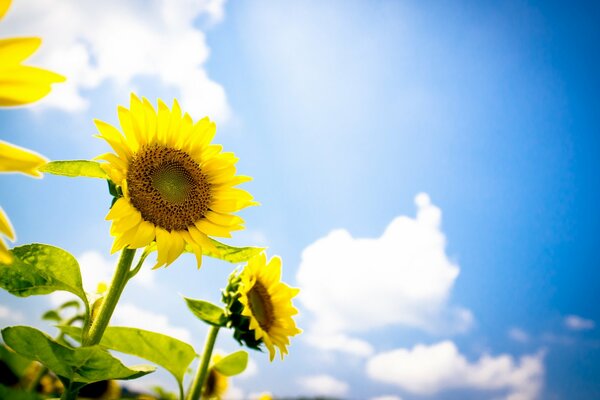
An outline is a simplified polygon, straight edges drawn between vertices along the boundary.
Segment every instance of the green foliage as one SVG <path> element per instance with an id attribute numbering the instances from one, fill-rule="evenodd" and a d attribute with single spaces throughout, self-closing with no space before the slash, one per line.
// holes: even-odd
<path id="1" fill-rule="evenodd" d="M 60 322 L 61 321 L 61 317 L 60 316 L 56 310 L 49 310 L 42 315 L 42 319 L 50 321 Z"/>
<path id="2" fill-rule="evenodd" d="M 232 376 L 237 375 L 241 373 L 246 369 L 248 362 L 248 352 L 241 350 L 240 351 L 234 352 L 223 358 L 220 361 L 213 365 L 213 368 L 218 372 L 226 376 Z"/>
<path id="3" fill-rule="evenodd" d="M 109 178 L 98 162 L 86 160 L 68 160 L 66 161 L 52 161 L 39 168 L 39 171 L 56 175 L 71 177 L 84 177 L 105 179 Z"/>
<path id="4" fill-rule="evenodd" d="M 99 345 L 105 348 L 136 356 L 155 363 L 163 367 L 167 370 L 182 384 L 186 372 L 188 367 L 195 357 L 196 354 L 192 346 L 179 340 L 162 334 L 135 328 L 123 327 L 108 327 L 105 331 Z M 81 328 L 73 327 L 60 326 L 61 331 L 77 340 L 81 339 Z"/>
<path id="5" fill-rule="evenodd" d="M 7 345 L 23 356 L 40 362 L 62 378 L 72 382 L 85 384 L 104 380 L 117 379 L 134 379 L 155 371 L 154 367 L 146 365 L 127 367 L 99 346 L 72 348 L 59 344 L 47 335 L 33 328 L 25 326 L 17 326 L 3 329 L 2 336 Z"/>
<path id="6" fill-rule="evenodd" d="M 60 290 L 70 291 L 87 303 L 82 281 L 78 262 L 70 253 L 57 247 L 43 244 L 29 244 L 12 249 L 13 259 L 12 264 L 0 264 L 0 286 L 12 294 L 21 297 L 48 294 Z"/>
<path id="7" fill-rule="evenodd" d="M 227 321 L 224 310 L 216 305 L 206 301 L 202 300 L 192 299 L 184 297 L 189 309 L 191 310 L 194 315 L 208 324 L 220 327 L 224 327 Z"/>
<path id="8" fill-rule="evenodd" d="M 21 390 L 16 389 L 12 389 L 0 384 L 0 399 L 21 400 L 40 400 L 43 398 L 34 392 L 29 392 Z"/>
<path id="9" fill-rule="evenodd" d="M 20 355 L 11 350 L 2 343 L 0 346 L 0 358 L 10 369 L 16 376 L 20 377 L 24 375 L 27 368 L 30 364 L 31 360 Z M 0 397 L 0 399 L 4 397 Z"/>

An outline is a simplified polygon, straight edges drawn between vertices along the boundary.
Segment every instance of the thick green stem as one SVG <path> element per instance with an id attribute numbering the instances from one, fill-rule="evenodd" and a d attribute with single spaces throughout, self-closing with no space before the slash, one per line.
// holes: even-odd
<path id="1" fill-rule="evenodd" d="M 196 400 L 200 399 L 202 390 L 208 371 L 208 367 L 212 354 L 214 346 L 219 329 L 219 327 L 211 325 L 205 344 L 204 350 L 195 376 L 191 386 L 186 400 Z"/>
<path id="2" fill-rule="evenodd" d="M 79 392 L 79 388 L 75 388 L 71 387 L 73 386 L 72 382 L 69 382 L 69 384 L 65 389 L 62 394 L 60 399 L 63 400 L 77 400 L 78 392 Z"/>
<path id="3" fill-rule="evenodd" d="M 130 270 L 136 251 L 135 249 L 124 248 L 122 252 L 116 269 L 109 289 L 97 315 L 92 322 L 89 332 L 83 345 L 86 346 L 91 346 L 99 343 L 113 313 L 121 295 L 129 278 Z"/>

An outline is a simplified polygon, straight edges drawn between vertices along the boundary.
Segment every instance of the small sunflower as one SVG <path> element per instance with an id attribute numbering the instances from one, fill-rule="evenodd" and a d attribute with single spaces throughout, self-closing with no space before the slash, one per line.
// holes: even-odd
<path id="1" fill-rule="evenodd" d="M 0 172 L 19 172 L 36 177 L 41 177 L 42 175 L 37 169 L 46 163 L 46 159 L 38 154 L 25 149 L 0 140 Z M 15 235 L 9 220 L 0 206 L 0 234 L 5 236 L 13 242 L 15 239 Z M 0 237 L 0 263 L 8 264 L 12 261 L 12 257 L 1 235 Z"/>
<path id="2" fill-rule="evenodd" d="M 33 37 L 17 38 L 0 39 L 0 106 L 17 106 L 35 102 L 48 94 L 51 89 L 51 84 L 61 82 L 65 80 L 63 76 L 41 68 L 22 65 L 23 61 L 29 57 L 37 50 L 41 43 L 41 39 Z M 0 0 L 0 20 L 11 4 L 9 0 Z"/>
<path id="3" fill-rule="evenodd" d="M 182 253 L 186 245 L 195 253 L 199 267 L 204 248 L 219 253 L 208 236 L 231 237 L 231 231 L 243 229 L 243 219 L 231 213 L 256 204 L 249 193 L 234 186 L 252 179 L 244 176 L 236 176 L 235 164 L 238 160 L 233 153 L 222 152 L 222 146 L 210 143 L 215 134 L 215 124 L 205 118 L 195 123 L 187 113 L 183 115 L 176 100 L 171 110 L 159 99 L 157 112 L 146 99 L 141 100 L 132 93 L 129 109 L 119 106 L 118 113 L 123 134 L 113 126 L 99 120 L 95 121 L 101 137 L 108 142 L 116 154 L 108 153 L 98 157 L 108 162 L 102 166 L 113 182 L 120 187 L 123 194 L 113 205 L 106 218 L 112 221 L 111 234 L 116 237 L 111 252 L 127 248 L 141 248 L 156 240 L 158 255 L 157 267 L 170 264 Z"/>
<path id="4" fill-rule="evenodd" d="M 203 387 L 201 399 L 206 400 L 221 400 L 227 391 L 229 385 L 228 378 L 224 375 L 218 372 L 211 366 L 208 371 L 207 377 Z M 213 365 L 219 362 L 223 358 L 221 354 L 216 354 L 212 356 L 211 363 Z"/>
<path id="5" fill-rule="evenodd" d="M 251 258 L 241 272 L 234 272 L 230 278 L 229 284 L 223 295 L 223 299 L 227 306 L 230 316 L 231 326 L 235 329 L 234 336 L 238 341 L 243 342 L 250 348 L 259 349 L 263 342 L 269 352 L 270 360 L 273 360 L 276 352 L 275 347 L 279 348 L 281 358 L 288 353 L 289 337 L 294 336 L 302 332 L 296 325 L 292 317 L 299 312 L 293 307 L 292 298 L 297 295 L 300 289 L 291 288 L 281 281 L 281 259 L 277 257 L 272 257 L 267 264 L 265 252 Z"/>

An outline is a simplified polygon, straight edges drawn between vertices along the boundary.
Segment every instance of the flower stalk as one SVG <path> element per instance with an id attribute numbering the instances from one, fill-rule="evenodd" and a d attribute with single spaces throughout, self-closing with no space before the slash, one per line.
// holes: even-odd
<path id="1" fill-rule="evenodd" d="M 88 333 L 83 340 L 83 346 L 91 346 L 99 343 L 107 327 L 121 295 L 130 277 L 131 266 L 137 249 L 124 248 L 122 252 L 110 286 L 98 313 L 96 317 L 92 322 Z"/>
<path id="2" fill-rule="evenodd" d="M 204 349 L 196 374 L 192 383 L 186 400 L 196 400 L 200 399 L 203 387 L 207 377 L 209 363 L 211 359 L 214 346 L 220 327 L 211 324 L 206 340 Z"/>

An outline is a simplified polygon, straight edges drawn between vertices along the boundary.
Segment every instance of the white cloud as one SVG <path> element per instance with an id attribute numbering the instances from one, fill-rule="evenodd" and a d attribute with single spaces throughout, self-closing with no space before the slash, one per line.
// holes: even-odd
<path id="1" fill-rule="evenodd" d="M 135 305 L 130 303 L 120 303 L 116 309 L 111 321 L 111 325 L 116 326 L 128 326 L 153 331 L 174 337 L 188 343 L 192 343 L 192 337 L 191 333 L 188 329 L 181 327 L 176 327 L 171 325 L 167 316 L 165 315 L 142 309 Z"/>
<path id="2" fill-rule="evenodd" d="M 578 331 L 585 330 L 592 330 L 595 326 L 595 322 L 592 320 L 583 318 L 579 316 L 575 315 L 570 315 L 565 318 L 564 322 L 567 327 L 572 330 Z"/>
<path id="3" fill-rule="evenodd" d="M 21 312 L 13 310 L 9 308 L 2 305 L 0 305 L 0 319 L 12 322 L 21 322 L 25 320 L 24 316 Z"/>
<path id="4" fill-rule="evenodd" d="M 340 351 L 363 357 L 371 355 L 374 350 L 370 343 L 360 339 L 349 337 L 345 334 L 339 333 L 318 332 L 318 330 L 314 329 L 303 336 L 303 339 L 315 347 L 325 350 L 331 350 Z"/>
<path id="5" fill-rule="evenodd" d="M 379 396 L 371 398 L 370 400 L 402 400 L 401 397 L 394 395 L 382 395 L 384 396 Z"/>
<path id="6" fill-rule="evenodd" d="M 379 239 L 355 238 L 345 230 L 337 230 L 311 244 L 304 250 L 297 278 L 301 290 L 299 298 L 303 305 L 316 315 L 317 334 L 324 337 L 332 335 L 321 343 L 321 348 L 335 348 L 347 343 L 355 354 L 369 354 L 368 347 L 339 334 L 350 332 L 359 332 L 396 324 L 419 328 L 431 331 L 464 331 L 471 326 L 473 318 L 469 310 L 448 305 L 448 298 L 460 268 L 448 258 L 445 251 L 446 239 L 440 229 L 441 219 L 441 210 L 432 204 L 426 194 L 421 193 L 414 198 L 418 209 L 416 218 L 401 216 L 394 219 Z"/>
<path id="7" fill-rule="evenodd" d="M 173 87 L 179 91 L 183 108 L 194 112 L 194 117 L 208 115 L 219 120 L 224 120 L 229 112 L 224 88 L 210 79 L 204 67 L 210 53 L 204 33 L 194 26 L 196 19 L 203 16 L 214 24 L 222 19 L 225 0 L 183 1 L 156 0 L 127 2 L 116 0 L 95 1 L 91 0 L 30 0 L 14 2 L 1 27 L 3 36 L 30 35 L 42 37 L 44 42 L 36 56 L 36 64 L 49 68 L 66 76 L 68 82 L 57 86 L 43 103 L 72 111 L 84 109 L 87 105 L 81 91 L 95 88 L 108 79 L 131 91 L 133 78 L 142 76 L 158 79 L 163 85 Z"/>
<path id="8" fill-rule="evenodd" d="M 118 260 L 117 256 L 106 258 L 97 251 L 87 251 L 77 258 L 80 268 L 84 290 L 88 293 L 96 293 L 97 289 L 99 283 L 103 282 L 109 285 Z M 148 289 L 152 289 L 156 287 L 155 274 L 147 264 L 138 273 L 128 284 L 131 285 L 138 285 L 143 288 Z M 52 293 L 49 297 L 53 305 L 57 306 L 65 302 L 74 298 L 75 296 L 67 292 L 60 291 Z"/>
<path id="9" fill-rule="evenodd" d="M 539 398 L 543 382 L 544 369 L 543 362 L 544 354 L 526 355 L 515 361 L 511 355 L 502 354 L 495 357 L 485 354 L 475 362 L 469 362 L 458 350 L 452 341 L 444 341 L 430 346 L 418 345 L 411 349 L 399 349 L 379 354 L 370 359 L 367 365 L 367 373 L 372 379 L 396 385 L 401 388 L 416 394 L 431 395 L 449 389 L 473 389 L 505 392 L 507 400 L 529 400 Z"/>
<path id="10" fill-rule="evenodd" d="M 239 374 L 241 375 L 236 376 L 236 379 L 246 379 L 251 377 L 255 377 L 258 373 L 258 367 L 256 363 L 252 358 L 248 358 L 248 363 L 246 368 L 243 373 Z"/>
<path id="11" fill-rule="evenodd" d="M 302 386 L 304 390 L 316 395 L 331 396 L 342 396 L 348 393 L 349 388 L 348 384 L 328 375 L 322 374 L 320 375 L 308 376 L 300 378 L 299 382 Z"/>
<path id="12" fill-rule="evenodd" d="M 507 333 L 509 338 L 517 342 L 521 343 L 525 343 L 529 342 L 530 338 L 529 334 L 523 330 L 517 327 L 512 327 L 514 328 L 509 329 Z"/>

